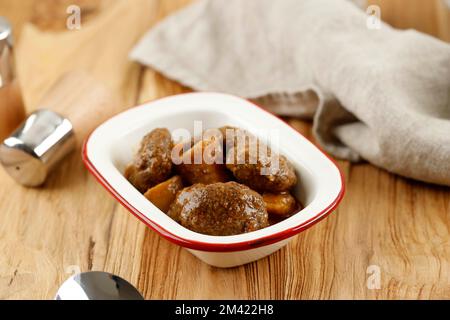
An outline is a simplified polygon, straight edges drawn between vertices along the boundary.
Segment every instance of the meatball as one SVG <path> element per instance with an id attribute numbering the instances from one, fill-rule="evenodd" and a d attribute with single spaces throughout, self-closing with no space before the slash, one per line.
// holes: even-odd
<path id="1" fill-rule="evenodd" d="M 172 204 L 169 210 L 168 215 L 183 226 L 193 231 L 205 234 L 219 236 L 234 235 L 254 231 L 268 226 L 268 216 L 262 196 L 244 185 L 234 182 L 228 182 L 226 183 L 216 183 L 207 185 L 197 184 L 184 189 L 178 193 L 176 199 Z"/>
<path id="2" fill-rule="evenodd" d="M 142 139 L 139 150 L 131 164 L 127 168 L 125 172 L 125 177 L 142 193 L 146 192 L 151 187 L 166 180 L 170 177 L 172 169 L 171 151 L 173 146 L 170 132 L 166 129 L 157 128 L 153 130 Z"/>
<path id="3" fill-rule="evenodd" d="M 238 181 L 247 185 L 251 188 L 258 191 L 277 192 L 287 191 L 297 184 L 297 178 L 293 166 L 284 156 L 276 154 L 268 147 L 257 140 L 250 140 L 242 146 L 236 145 L 227 153 L 226 166 L 233 174 Z M 261 152 L 260 148 L 265 148 L 265 152 Z"/>

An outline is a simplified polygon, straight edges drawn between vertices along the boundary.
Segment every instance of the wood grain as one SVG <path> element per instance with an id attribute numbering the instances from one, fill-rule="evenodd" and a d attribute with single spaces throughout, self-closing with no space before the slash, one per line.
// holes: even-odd
<path id="1" fill-rule="evenodd" d="M 338 299 L 423 299 L 450 298 L 450 190 L 401 178 L 367 164 L 353 165 L 343 161 L 337 163 L 346 176 L 347 193 L 339 209 L 327 219 L 296 237 L 287 247 L 260 261 L 236 268 L 223 270 L 207 266 L 181 248 L 166 241 L 147 228 L 113 200 L 84 169 L 78 154 L 74 154 L 55 173 L 43 189 L 25 189 L 15 184 L 0 170 L 0 277 L 0 298 L 52 298 L 59 284 L 74 270 L 103 270 L 115 273 L 131 281 L 148 298 L 208 298 Z M 57 31 L 61 21 L 46 23 L 65 16 L 59 11 L 43 10 L 41 16 L 29 15 L 24 18 L 24 11 L 31 12 L 37 1 L 26 0 L 26 10 L 20 11 L 13 0 L 0 0 L 0 15 L 6 7 L 11 20 L 21 29 L 19 58 L 21 79 L 24 84 L 24 94 L 29 110 L 34 109 L 43 92 L 67 69 L 86 69 L 121 95 L 124 109 L 134 104 L 189 90 L 153 71 L 128 62 L 126 55 L 130 47 L 147 28 L 175 10 L 187 4 L 187 0 L 145 0 L 100 2 L 91 9 L 91 18 L 79 33 Z M 438 1 L 404 0 L 370 0 L 381 6 L 383 17 L 395 26 L 405 28 L 414 27 L 444 39 L 450 28 Z M 367 288 L 367 267 L 378 266 L 381 272 L 381 289 L 372 290 Z M 291 125 L 311 139 L 311 124 L 294 119 L 287 119 Z M 47 30 L 43 31 L 23 21 L 31 21 Z"/>
<path id="2" fill-rule="evenodd" d="M 120 109 L 117 97 L 104 86 L 93 78 L 86 72 L 77 70 L 69 72 L 56 80 L 55 84 L 48 90 L 38 104 L 38 108 L 47 109 L 51 110 L 69 119 L 73 126 L 76 142 L 79 148 L 90 133 L 101 123 L 116 115 Z M 91 116 L 94 112 L 95 117 Z"/>
<path id="3" fill-rule="evenodd" d="M 17 79 L 14 79 L 13 81 L 5 85 L 0 88 L 0 140 L 2 141 L 9 136 L 12 131 L 17 128 L 17 126 L 26 118 L 23 100 L 21 95 L 21 91 Z"/>

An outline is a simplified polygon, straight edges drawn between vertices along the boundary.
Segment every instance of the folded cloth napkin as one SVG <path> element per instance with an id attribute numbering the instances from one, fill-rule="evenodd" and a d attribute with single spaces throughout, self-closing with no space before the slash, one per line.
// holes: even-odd
<path id="1" fill-rule="evenodd" d="M 197 90 L 225 92 L 256 100 L 276 114 L 313 118 L 313 131 L 317 140 L 325 150 L 337 157 L 357 161 L 363 159 L 400 175 L 438 184 L 450 185 L 450 45 L 413 30 L 399 31 L 381 22 L 380 28 L 371 28 L 366 14 L 348 0 L 201 0 L 167 18 L 147 33 L 131 53 L 131 58 L 152 67 L 165 75 Z"/>

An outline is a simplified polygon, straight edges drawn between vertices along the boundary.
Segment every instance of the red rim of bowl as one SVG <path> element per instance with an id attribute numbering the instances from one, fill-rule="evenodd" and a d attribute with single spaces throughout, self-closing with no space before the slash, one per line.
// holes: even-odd
<path id="1" fill-rule="evenodd" d="M 324 152 L 320 148 L 313 144 L 321 153 L 327 157 L 336 168 L 340 174 L 341 187 L 339 193 L 333 202 L 312 218 L 298 225 L 282 231 L 259 238 L 241 242 L 231 243 L 215 243 L 203 242 L 186 239 L 168 231 L 147 217 L 128 202 L 114 189 L 91 162 L 88 157 L 87 152 L 87 145 L 92 133 L 91 133 L 83 144 L 82 153 L 82 158 L 85 165 L 89 171 L 104 188 L 123 206 L 150 228 L 168 240 L 176 244 L 187 248 L 201 251 L 218 252 L 226 252 L 248 250 L 275 243 L 291 237 L 303 231 L 312 226 L 326 217 L 333 211 L 334 211 L 344 196 L 345 190 L 344 178 L 342 172 L 333 160 Z M 308 142 L 312 144 L 310 140 L 306 138 L 287 123 L 253 102 L 246 100 L 254 106 L 270 115 L 272 117 L 282 122 L 297 134 L 305 138 Z M 240 99 L 239 97 L 227 94 L 218 93 L 222 95 L 228 95 Z M 156 99 L 151 102 L 153 102 L 167 98 Z M 205 92 L 214 94 L 214 92 Z M 139 105 L 133 108 L 142 106 Z"/>

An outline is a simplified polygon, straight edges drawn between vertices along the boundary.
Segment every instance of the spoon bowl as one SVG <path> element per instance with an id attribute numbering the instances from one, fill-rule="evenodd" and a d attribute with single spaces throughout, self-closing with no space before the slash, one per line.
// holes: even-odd
<path id="1" fill-rule="evenodd" d="M 55 300 L 143 300 L 142 296 L 136 288 L 127 281 L 115 275 L 106 272 L 94 271 L 80 273 L 72 276 L 63 283 L 59 289 L 55 297 Z"/>

